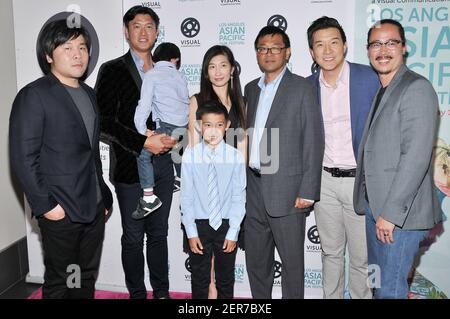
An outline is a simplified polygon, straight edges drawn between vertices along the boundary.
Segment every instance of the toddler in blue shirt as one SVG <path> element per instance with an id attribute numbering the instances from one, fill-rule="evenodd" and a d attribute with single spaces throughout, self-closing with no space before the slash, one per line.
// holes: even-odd
<path id="1" fill-rule="evenodd" d="M 153 59 L 156 63 L 153 68 L 144 75 L 140 101 L 136 109 L 134 121 L 138 132 L 143 135 L 150 136 L 156 133 L 164 133 L 178 140 L 185 134 L 188 121 L 189 109 L 189 94 L 186 81 L 183 75 L 178 70 L 181 63 L 181 54 L 179 49 L 175 44 L 169 43 L 161 43 L 155 50 Z M 139 176 L 141 186 L 143 190 L 143 196 L 139 201 L 137 208 L 132 214 L 133 219 L 142 219 L 152 212 L 159 208 L 162 204 L 159 198 L 154 194 L 153 189 L 155 184 L 154 177 L 154 172 L 152 162 L 153 154 L 144 148 L 137 160 L 137 165 Z M 151 131 L 147 129 L 147 120 L 151 113 L 152 118 L 156 125 L 156 131 Z M 180 164 L 175 162 L 175 166 L 178 177 L 180 174 Z"/>

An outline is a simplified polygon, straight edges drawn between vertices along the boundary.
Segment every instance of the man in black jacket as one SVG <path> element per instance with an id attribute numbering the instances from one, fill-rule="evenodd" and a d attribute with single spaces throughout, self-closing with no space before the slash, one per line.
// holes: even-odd
<path id="1" fill-rule="evenodd" d="M 154 298 L 169 298 L 168 259 L 168 249 L 167 242 L 169 214 L 172 200 L 174 178 L 172 157 L 167 152 L 175 145 L 176 141 L 167 136 L 159 134 L 149 137 L 137 133 L 134 122 L 134 114 L 139 101 L 143 75 L 153 67 L 151 51 L 158 35 L 159 18 L 152 9 L 142 6 L 134 6 L 123 17 L 124 31 L 130 47 L 130 51 L 123 56 L 105 63 L 101 66 L 97 80 L 96 89 L 101 118 L 101 132 L 111 146 L 110 156 L 114 160 L 111 177 L 115 187 L 121 213 L 123 233 L 122 238 L 122 260 L 126 283 L 131 298 L 147 298 L 147 293 L 144 281 L 144 235 L 147 235 L 147 259 Z M 143 148 L 160 155 L 153 158 L 155 173 L 155 195 L 159 197 L 164 205 L 143 220 L 133 220 L 132 215 L 142 194 L 137 170 L 136 159 Z M 148 122 L 148 127 L 153 129 L 153 123 Z"/>
<path id="2" fill-rule="evenodd" d="M 99 267 L 105 226 L 105 215 L 112 206 L 112 196 L 102 177 L 102 171 L 99 150 L 99 123 L 96 107 L 95 92 L 80 80 L 86 71 L 89 59 L 90 41 L 89 35 L 84 28 L 69 28 L 65 20 L 58 20 L 45 26 L 38 38 L 38 61 L 45 76 L 29 84 L 19 92 L 13 104 L 10 120 L 10 144 L 11 164 L 30 204 L 33 216 L 37 218 L 41 230 L 45 269 L 43 291 L 43 298 L 94 298 L 94 287 Z"/>

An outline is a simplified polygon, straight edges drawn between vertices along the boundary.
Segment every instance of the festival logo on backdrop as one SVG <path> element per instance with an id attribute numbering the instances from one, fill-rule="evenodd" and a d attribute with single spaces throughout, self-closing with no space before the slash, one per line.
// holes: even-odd
<path id="1" fill-rule="evenodd" d="M 238 283 L 242 283 L 244 282 L 245 274 L 245 265 L 241 264 L 235 264 L 235 282 Z"/>
<path id="2" fill-rule="evenodd" d="M 142 2 L 141 5 L 147 7 L 148 7 L 154 10 L 161 9 L 161 6 L 160 1 L 145 1 L 147 2 Z"/>
<path id="3" fill-rule="evenodd" d="M 196 87 L 200 85 L 201 72 L 201 68 L 202 68 L 201 64 L 182 64 L 180 70 L 183 74 L 189 86 L 194 87 Z"/>
<path id="4" fill-rule="evenodd" d="M 275 261 L 274 266 L 274 281 L 273 286 L 280 287 L 281 287 L 282 277 L 281 279 L 282 273 L 282 263 L 278 261 Z"/>
<path id="5" fill-rule="evenodd" d="M 196 18 L 192 17 L 187 18 L 182 21 L 180 28 L 182 35 L 186 38 L 181 40 L 181 47 L 198 47 L 201 45 L 199 39 L 195 39 L 200 32 L 200 23 Z"/>
<path id="6" fill-rule="evenodd" d="M 320 239 L 318 232 L 317 226 L 315 225 L 308 230 L 307 235 L 307 236 L 309 243 L 306 244 L 306 252 L 315 253 L 321 252 Z"/>
<path id="7" fill-rule="evenodd" d="M 274 26 L 284 31 L 286 31 L 288 27 L 288 23 L 285 17 L 282 16 L 277 14 L 272 16 L 268 19 L 267 24 L 269 26 Z"/>
<path id="8" fill-rule="evenodd" d="M 322 271 L 319 269 L 305 269 L 305 288 L 321 289 L 322 287 Z"/>
<path id="9" fill-rule="evenodd" d="M 246 24 L 243 22 L 228 22 L 226 23 L 220 23 L 219 26 L 218 37 L 219 35 L 219 43 L 222 45 L 232 46 L 235 45 L 244 45 L 246 38 Z"/>
<path id="10" fill-rule="evenodd" d="M 190 283 L 191 279 L 191 274 L 192 272 L 190 262 L 190 258 L 188 257 L 185 261 L 185 269 L 186 269 L 188 273 L 185 273 L 185 281 L 189 281 Z"/>
<path id="11" fill-rule="evenodd" d="M 232 6 L 241 5 L 241 0 L 219 0 L 220 5 L 223 6 Z"/>

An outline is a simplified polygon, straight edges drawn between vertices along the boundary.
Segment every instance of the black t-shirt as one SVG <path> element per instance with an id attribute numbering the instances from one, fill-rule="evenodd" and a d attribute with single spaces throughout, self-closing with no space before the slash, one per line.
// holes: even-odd
<path id="1" fill-rule="evenodd" d="M 385 92 L 387 88 L 388 87 L 382 87 L 379 91 L 377 95 L 376 100 L 370 121 L 370 127 L 372 124 L 372 122 L 375 114 L 383 97 Z"/>

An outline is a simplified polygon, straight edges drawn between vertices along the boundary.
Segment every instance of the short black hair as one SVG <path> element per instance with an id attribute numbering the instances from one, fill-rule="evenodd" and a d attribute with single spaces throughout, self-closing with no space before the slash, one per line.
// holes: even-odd
<path id="1" fill-rule="evenodd" d="M 390 24 L 396 26 L 398 29 L 402 43 L 402 45 L 405 45 L 406 43 L 405 31 L 404 28 L 401 23 L 395 20 L 391 19 L 383 19 L 378 21 L 369 29 L 367 37 L 367 46 L 369 43 L 371 34 L 374 29 L 383 24 Z"/>
<path id="2" fill-rule="evenodd" d="M 47 60 L 47 56 L 53 59 L 53 53 L 56 48 L 70 40 L 78 38 L 79 36 L 83 36 L 89 53 L 91 48 L 91 40 L 88 32 L 83 26 L 75 27 L 70 27 L 66 19 L 51 21 L 43 27 L 38 37 L 37 44 L 37 57 L 40 68 L 45 75 L 49 74 L 51 71 L 51 65 Z"/>
<path id="3" fill-rule="evenodd" d="M 342 27 L 339 23 L 335 18 L 328 17 L 326 16 L 321 16 L 323 17 L 319 18 L 312 22 L 307 31 L 308 43 L 310 49 L 314 48 L 313 47 L 314 41 L 313 36 L 314 38 L 314 33 L 320 30 L 332 28 L 337 28 L 341 36 L 344 45 L 347 41 L 346 35 Z"/>
<path id="4" fill-rule="evenodd" d="M 169 42 L 165 42 L 158 45 L 153 54 L 153 60 L 155 63 L 161 61 L 171 61 L 171 59 L 179 59 L 177 63 L 178 70 L 181 64 L 181 54 L 180 50 L 177 45 L 174 44 Z"/>
<path id="5" fill-rule="evenodd" d="M 227 109 L 226 108 L 223 104 L 216 100 L 209 100 L 199 104 L 198 108 L 196 112 L 196 118 L 197 120 L 201 120 L 204 114 L 213 114 L 224 115 L 225 121 L 228 122 L 229 118 L 229 114 Z"/>
<path id="6" fill-rule="evenodd" d="M 255 40 L 254 45 L 255 51 L 257 48 L 259 39 L 267 35 L 271 35 L 273 36 L 277 34 L 281 35 L 282 37 L 285 48 L 290 48 L 290 41 L 288 35 L 281 29 L 277 27 L 273 26 L 264 26 L 259 32 Z"/>
<path id="7" fill-rule="evenodd" d="M 136 15 L 141 14 L 148 15 L 152 18 L 156 25 L 156 29 L 160 28 L 159 27 L 159 23 L 160 23 L 159 17 L 154 11 L 154 10 L 148 7 L 140 5 L 137 5 L 132 7 L 124 14 L 123 21 L 124 26 L 128 29 L 129 25 L 129 22 L 133 20 L 136 16 Z"/>

